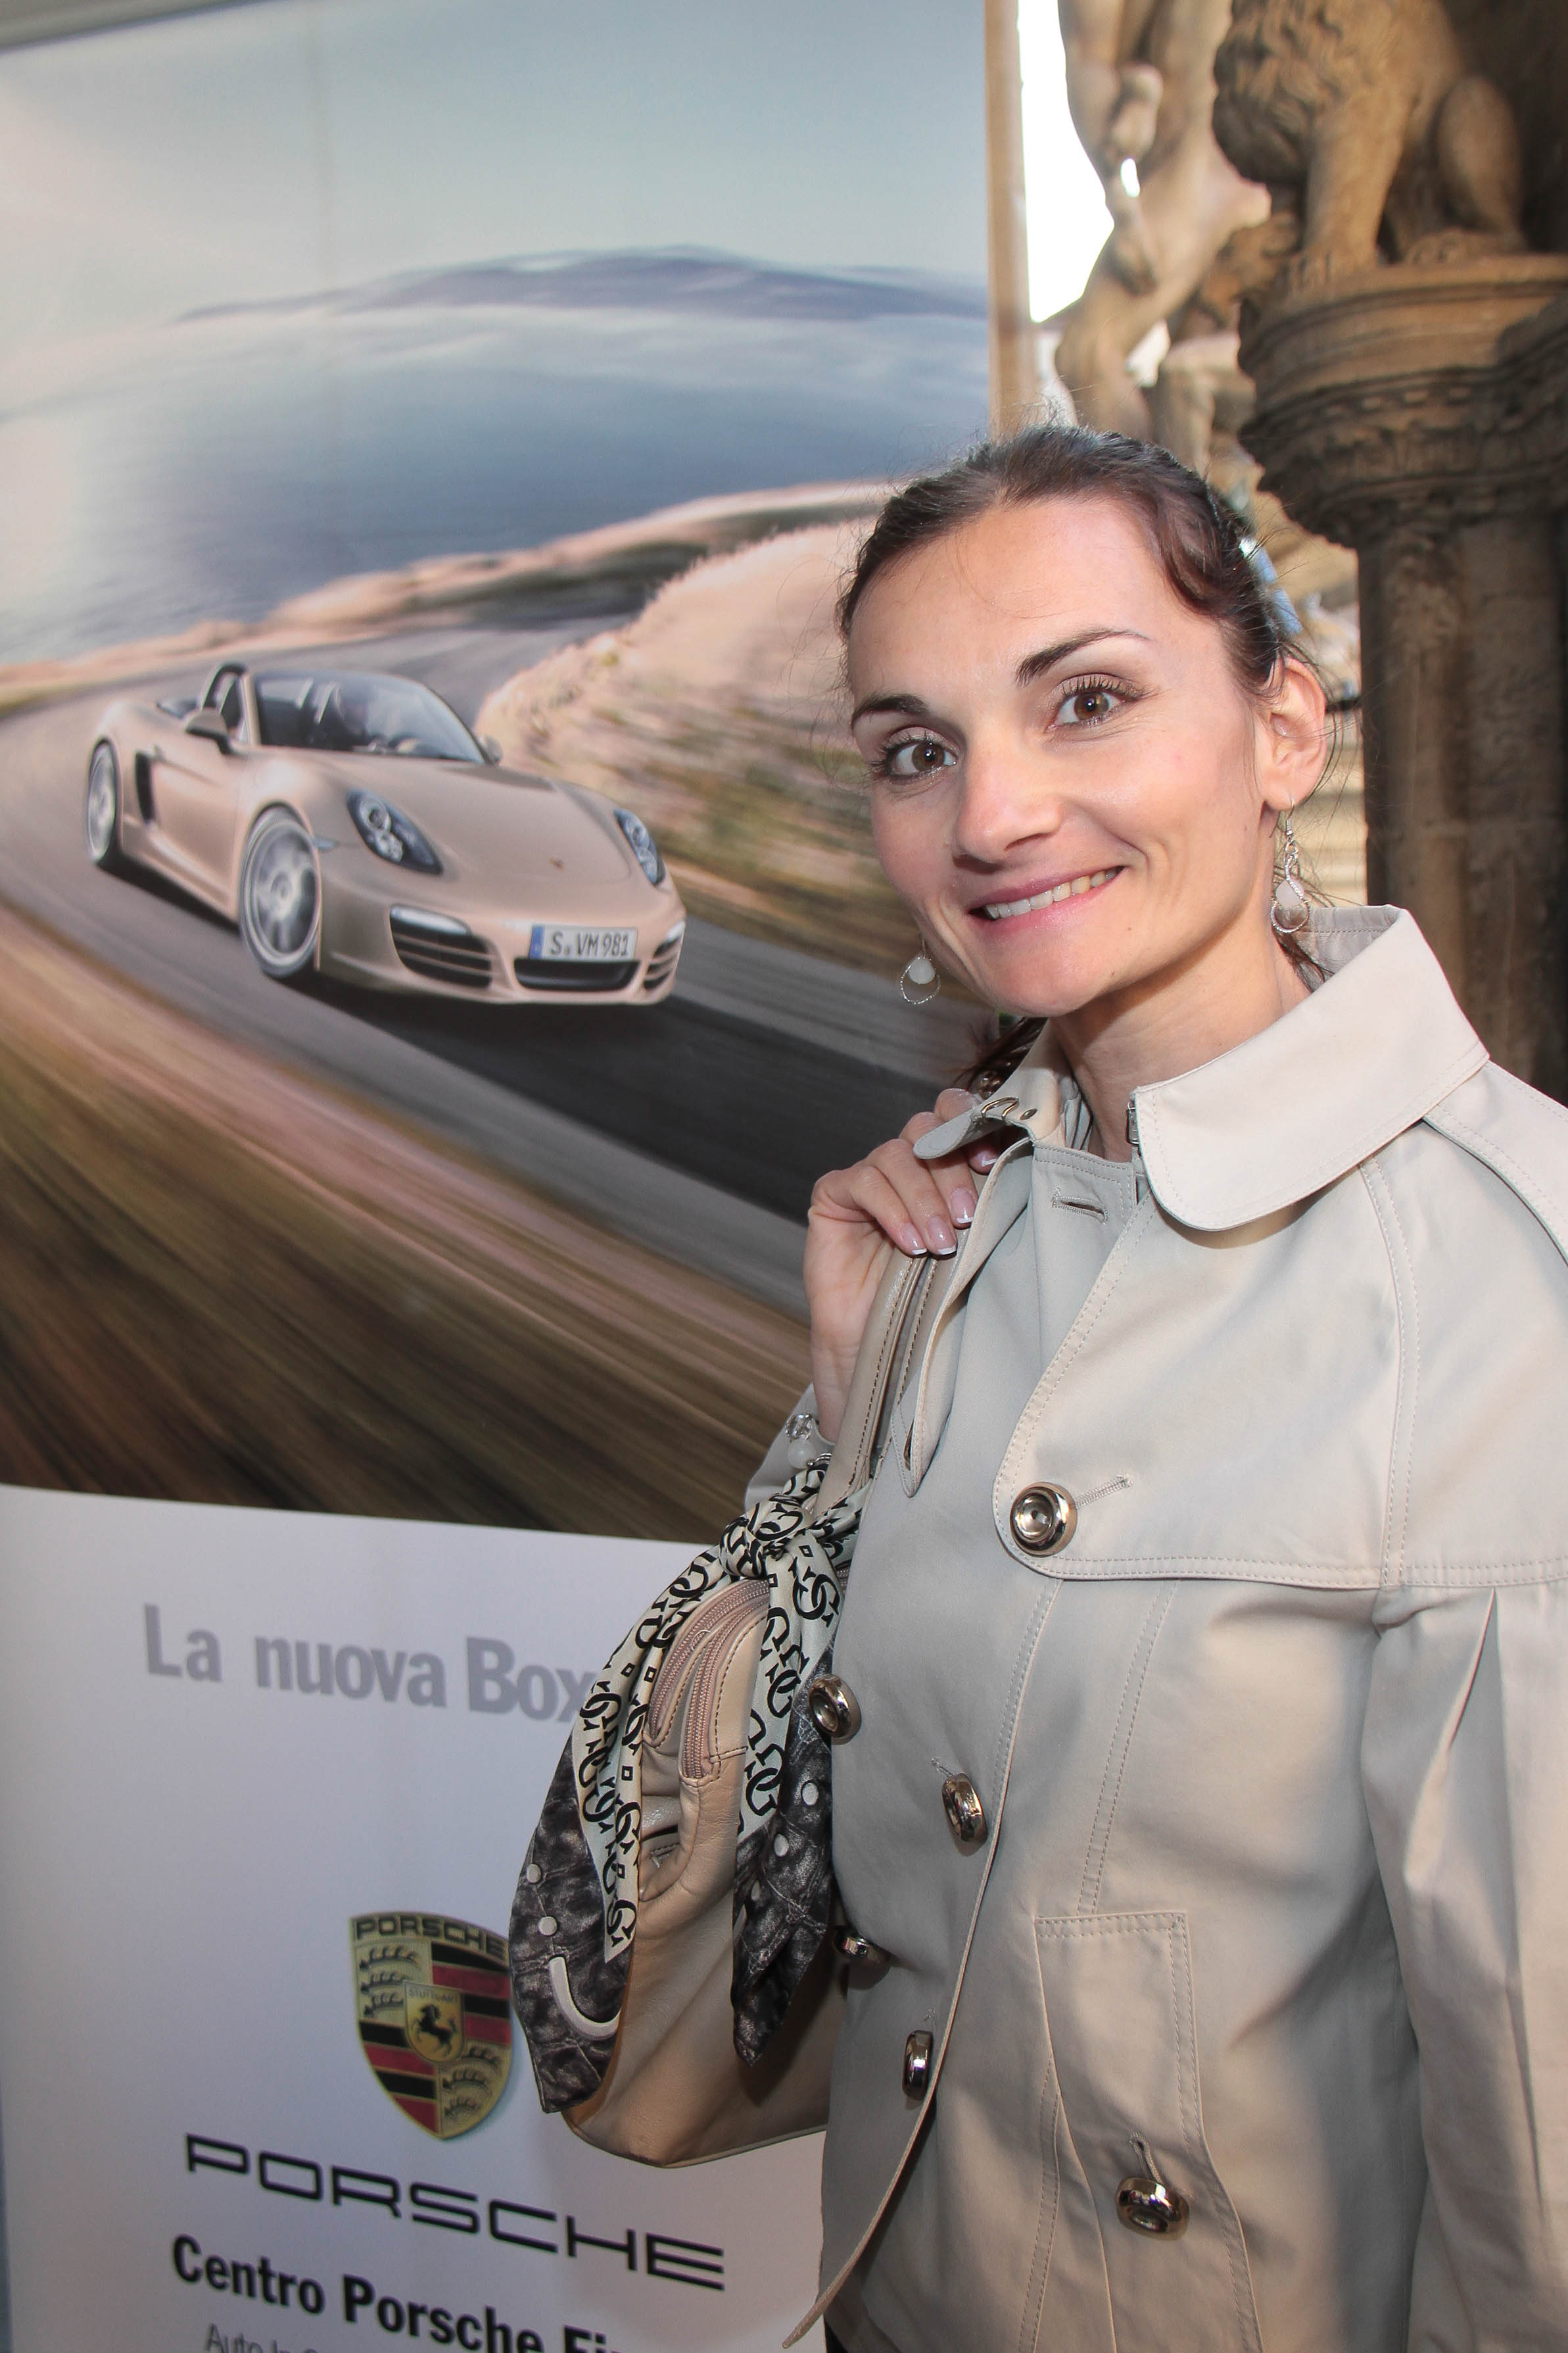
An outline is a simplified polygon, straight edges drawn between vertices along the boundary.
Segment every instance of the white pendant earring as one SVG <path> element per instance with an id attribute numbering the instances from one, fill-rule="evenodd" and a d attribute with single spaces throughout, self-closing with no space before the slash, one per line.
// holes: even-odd
<path id="1" fill-rule="evenodd" d="M 1310 925 L 1312 913 L 1301 881 L 1299 848 L 1294 832 L 1291 810 L 1288 807 L 1283 814 L 1283 842 L 1280 856 L 1280 869 L 1270 908 L 1270 923 L 1277 936 L 1282 940 L 1299 937 Z"/>
<path id="2" fill-rule="evenodd" d="M 918 1007 L 930 1003 L 941 991 L 941 979 L 922 939 L 920 952 L 910 958 L 899 977 L 900 991 L 907 1003 Z"/>

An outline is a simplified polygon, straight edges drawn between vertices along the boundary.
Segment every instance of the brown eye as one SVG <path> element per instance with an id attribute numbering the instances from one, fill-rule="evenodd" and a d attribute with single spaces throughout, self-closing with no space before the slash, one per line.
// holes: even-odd
<path id="1" fill-rule="evenodd" d="M 1120 699 L 1109 685 L 1092 684 L 1076 689 L 1064 698 L 1058 715 L 1063 722 L 1070 725 L 1091 724 L 1101 722 L 1112 715 Z"/>
<path id="2" fill-rule="evenodd" d="M 908 781 L 924 779 L 952 765 L 952 753 L 938 739 L 930 735 L 899 741 L 887 747 L 879 765 L 879 771 L 885 777 Z"/>

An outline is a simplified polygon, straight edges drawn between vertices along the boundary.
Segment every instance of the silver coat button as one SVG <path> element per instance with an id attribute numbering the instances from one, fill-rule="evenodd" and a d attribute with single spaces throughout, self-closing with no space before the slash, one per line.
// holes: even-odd
<path id="1" fill-rule="evenodd" d="M 1008 1520 L 1015 1539 L 1023 1550 L 1043 1556 L 1057 1553 L 1069 1542 L 1077 1527 L 1078 1511 L 1074 1498 L 1065 1488 L 1051 1482 L 1042 1482 L 1026 1487 L 1015 1497 Z"/>
<path id="2" fill-rule="evenodd" d="M 917 2030 L 907 2036 L 902 2063 L 902 2089 L 910 2099 L 922 2099 L 929 2082 L 933 2047 L 933 2037 L 930 2031 Z"/>
<path id="3" fill-rule="evenodd" d="M 883 1962 L 889 1957 L 885 1951 L 847 1923 L 840 1923 L 832 1931 L 833 1947 L 839 1957 L 850 1963 L 873 1964 Z"/>
<path id="4" fill-rule="evenodd" d="M 979 1844 L 985 1839 L 988 1825 L 983 1803 L 973 1783 L 967 1776 L 956 1773 L 944 1781 L 942 1791 L 942 1803 L 950 1825 L 960 1844 L 967 1847 Z"/>
<path id="5" fill-rule="evenodd" d="M 1140 2175 L 1125 2177 L 1119 2185 L 1116 2202 L 1119 2221 L 1130 2230 L 1152 2237 L 1178 2238 L 1185 2230 L 1189 2220 L 1189 2204 L 1185 2198 L 1155 2177 Z"/>
<path id="6" fill-rule="evenodd" d="M 850 1687 L 837 1675 L 829 1673 L 816 1678 L 808 1688 L 807 1702 L 809 1711 L 818 1729 L 828 1742 L 838 1743 L 851 1739 L 860 1727 L 862 1719 L 859 1703 Z"/>

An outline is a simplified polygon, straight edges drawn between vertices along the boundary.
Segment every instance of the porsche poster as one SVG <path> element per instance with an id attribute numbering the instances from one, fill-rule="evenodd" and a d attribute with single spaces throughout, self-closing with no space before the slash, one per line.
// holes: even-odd
<path id="1" fill-rule="evenodd" d="M 626 1623 L 682 1558 L 679 1546 L 11 1491 L 0 1494 L 0 2064 L 3 2085 L 16 2353 L 117 2344 L 142 2353 L 342 2352 L 391 2337 L 508 2353 L 773 2353 L 815 2295 L 817 2147 L 813 2138 L 671 2174 L 601 2155 L 537 2109 L 526 2052 L 510 2021 L 503 1943 L 516 1863 L 608 1622 Z"/>
<path id="2" fill-rule="evenodd" d="M 884 487 L 983 432 L 986 407 L 983 11 L 950 1 L 698 0 L 652 12 L 627 0 L 252 0 L 0 52 L 0 1743 L 1 2099 L 16 2353 L 100 2344 L 207 2353 L 315 2353 L 387 2336 L 521 2353 L 772 2347 L 809 2302 L 817 2236 L 811 2143 L 668 2178 L 595 2155 L 539 2114 L 499 1968 L 514 1873 L 577 1697 L 653 1588 L 729 1518 L 807 1371 L 800 1258 L 811 1183 L 900 1126 L 973 1051 L 976 1008 L 899 997 L 914 933 L 879 876 L 841 699 L 834 597 Z"/>
<path id="3" fill-rule="evenodd" d="M 699 1539 L 720 1525 L 804 1380 L 801 1225 L 814 1178 L 894 1131 L 972 1051 L 974 1008 L 906 1006 L 895 986 L 914 933 L 879 876 L 840 699 L 833 597 L 885 484 L 982 432 L 987 409 L 982 10 L 919 0 L 897 22 L 921 101 L 889 87 L 887 11 L 863 4 L 542 6 L 531 0 L 254 0 L 0 54 L 0 976 L 5 1166 L 0 1188 L 0 1478 L 59 1489 Z"/>

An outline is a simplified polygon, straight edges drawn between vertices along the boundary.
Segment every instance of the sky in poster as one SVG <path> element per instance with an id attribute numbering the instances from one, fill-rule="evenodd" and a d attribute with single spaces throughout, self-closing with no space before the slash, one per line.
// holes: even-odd
<path id="1" fill-rule="evenodd" d="M 898 10 L 840 0 L 683 0 L 678 8 L 649 8 L 640 0 L 574 0 L 571 7 L 500 0 L 261 0 L 258 5 L 9 53 L 0 62 L 0 341 L 8 348 L 164 316 L 199 303 L 279 295 L 496 254 L 706 244 L 811 269 L 858 264 L 973 274 L 984 268 L 984 125 L 978 0 L 903 0 Z"/>
<path id="2" fill-rule="evenodd" d="M 0 62 L 0 522 L 12 557 L 0 594 L 0 661 L 178 627 L 217 612 L 247 618 L 315 581 L 447 549 L 521 544 L 692 495 L 812 479 L 881 477 L 937 460 L 984 424 L 984 108 L 979 0 L 910 0 L 892 16 L 879 0 L 686 0 L 672 12 L 622 0 L 256 0 L 254 4 L 7 54 Z M 1099 243 L 1098 188 L 1066 124 L 1050 0 L 1026 0 L 1038 310 Z M 497 259 L 616 256 L 617 299 L 495 304 L 439 298 L 444 277 Z M 671 309 L 649 259 L 679 248 L 758 266 Z M 906 273 L 927 295 L 889 301 L 863 274 Z"/>

